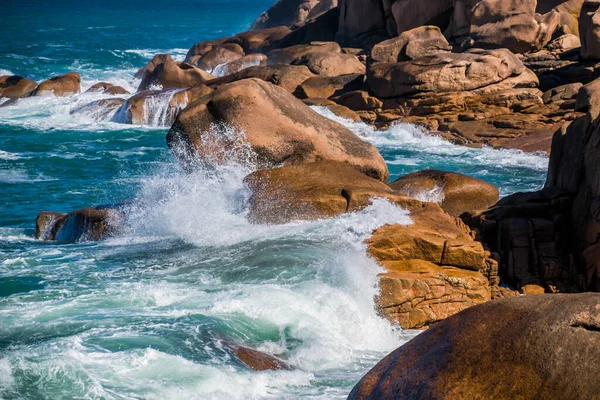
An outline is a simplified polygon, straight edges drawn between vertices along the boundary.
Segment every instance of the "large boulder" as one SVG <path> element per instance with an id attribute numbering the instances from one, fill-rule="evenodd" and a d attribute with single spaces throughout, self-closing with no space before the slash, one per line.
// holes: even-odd
<path id="1" fill-rule="evenodd" d="M 420 200 L 438 202 L 445 211 L 453 216 L 458 216 L 467 211 L 474 210 L 484 210 L 494 205 L 499 199 L 499 191 L 492 185 L 484 181 L 461 174 L 436 170 L 424 170 L 403 176 L 390 184 L 391 188 L 404 195 L 416 198 Z"/>
<path id="2" fill-rule="evenodd" d="M 579 34 L 581 42 L 581 56 L 585 59 L 600 59 L 600 14 L 599 10 L 600 6 L 600 2 L 593 0 L 586 0 L 583 5 L 579 20 Z"/>
<path id="3" fill-rule="evenodd" d="M 37 86 L 36 82 L 32 80 L 16 75 L 10 76 L 6 75 L 4 76 L 0 76 L 0 98 L 7 98 L 11 99 L 18 98 L 27 97 L 34 91 Z"/>
<path id="4" fill-rule="evenodd" d="M 294 66 L 282 64 L 276 64 L 278 65 L 258 66 L 244 68 L 238 72 L 226 75 L 206 82 L 208 86 L 215 88 L 234 82 L 251 78 L 256 78 L 274 84 L 283 88 L 293 94 L 297 89 L 299 85 L 308 79 L 315 76 L 306 66 Z"/>
<path id="5" fill-rule="evenodd" d="M 157 90 L 157 86 L 161 89 L 178 89 L 190 87 L 203 83 L 214 78 L 213 75 L 188 63 L 176 63 L 169 57 L 163 63 L 156 65 L 152 72 L 146 73 L 143 78 L 138 88 L 138 92 L 150 89 Z"/>
<path id="6" fill-rule="evenodd" d="M 385 162 L 375 147 L 361 139 L 343 126 L 319 115 L 284 89 L 258 79 L 249 79 L 222 86 L 210 95 L 203 97 L 192 103 L 179 114 L 167 137 L 169 145 L 183 162 L 198 159 L 208 162 L 217 162 L 224 152 L 235 149 L 242 142 L 247 143 L 256 155 L 258 165 L 271 166 L 308 163 L 323 160 L 346 162 L 360 171 L 372 177 L 385 182 L 389 176 Z M 215 128 L 224 124 L 237 130 L 233 137 L 215 135 Z"/>
<path id="7" fill-rule="evenodd" d="M 271 49 L 282 48 L 300 44 L 309 44 L 313 42 L 331 42 L 335 40 L 339 20 L 340 10 L 338 7 L 334 7 L 311 20 L 307 21 L 305 25 L 292 31 L 280 39 L 269 42 Z"/>
<path id="8" fill-rule="evenodd" d="M 71 72 L 66 74 L 50 78 L 51 79 L 41 82 L 32 94 L 32 96 L 44 96 L 53 95 L 58 97 L 63 96 L 67 96 L 79 93 L 81 80 L 79 74 L 75 72 Z"/>
<path id="9" fill-rule="evenodd" d="M 553 11 L 541 16 L 535 12 L 537 0 L 482 0 L 476 4 L 472 10 L 470 36 L 477 47 L 492 48 L 506 48 L 515 53 L 524 53 L 544 47 L 551 39 L 554 32 L 557 28 L 560 20 L 559 12 Z"/>
<path id="10" fill-rule="evenodd" d="M 198 67 L 206 71 L 211 72 L 219 65 L 234 61 L 239 59 L 243 57 L 243 54 L 230 50 L 223 46 L 219 46 L 213 48 L 207 52 L 200 58 L 195 63 Z"/>
<path id="11" fill-rule="evenodd" d="M 382 63 L 371 66 L 368 71 L 367 79 L 370 89 L 379 98 L 408 96 L 421 92 L 435 93 L 469 91 L 500 83 L 519 76 L 526 72 L 526 68 L 516 55 L 505 49 L 488 50 L 472 49 L 463 53 L 441 53 L 423 57 L 410 61 L 395 63 Z M 537 77 L 533 74 L 524 76 L 525 80 L 515 80 L 503 89 L 515 87 L 529 87 L 537 85 Z"/>
<path id="12" fill-rule="evenodd" d="M 267 63 L 267 56 L 263 54 L 255 54 L 251 54 L 226 63 L 218 66 L 211 71 L 216 76 L 220 77 L 230 75 L 251 67 L 260 66 L 265 66 Z"/>
<path id="13" fill-rule="evenodd" d="M 337 76 L 351 74 L 364 74 L 366 71 L 365 65 L 359 61 L 357 57 L 351 54 L 339 53 L 311 53 L 302 57 L 298 63 L 307 66 L 311 72 L 323 76 Z"/>
<path id="14" fill-rule="evenodd" d="M 104 239 L 117 233 L 122 228 L 124 216 L 120 206 L 107 206 L 91 207 L 74 211 L 68 214 L 42 211 L 38 216 L 36 220 L 36 239 L 65 242 L 70 243 L 85 241 L 96 241 Z"/>
<path id="15" fill-rule="evenodd" d="M 85 93 L 100 93 L 114 95 L 125 95 L 130 93 L 127 90 L 120 86 L 116 85 L 106 82 L 98 82 L 90 87 Z"/>
<path id="16" fill-rule="evenodd" d="M 386 357 L 364 376 L 349 395 L 349 399 L 538 399 L 594 399 L 600 392 L 600 381 L 596 378 L 600 372 L 600 319 L 600 294 L 578 294 L 574 295 L 540 295 L 519 297 L 494 301 L 466 310 L 435 325 Z"/>
<path id="17" fill-rule="evenodd" d="M 308 220 L 333 217 L 343 213 L 357 211 L 367 206 L 372 198 L 384 198 L 404 204 L 416 204 L 420 202 L 396 194 L 383 182 L 366 176 L 347 164 L 340 162 L 324 161 L 299 165 L 291 165 L 279 168 L 260 170 L 246 177 L 245 181 L 252 193 L 249 203 L 249 220 L 259 223 L 284 223 L 296 220 Z"/>
<path id="18" fill-rule="evenodd" d="M 227 43 L 235 43 L 240 45 L 245 53 L 246 54 L 261 52 L 268 52 L 271 48 L 272 43 L 282 39 L 291 32 L 290 28 L 283 26 L 278 26 L 276 27 L 242 32 L 231 38 L 227 39 Z"/>
<path id="19" fill-rule="evenodd" d="M 422 26 L 402 33 L 400 36 L 378 43 L 371 49 L 371 58 L 373 62 L 395 63 L 401 61 L 411 60 L 421 57 L 450 51 L 451 49 L 448 42 L 441 32 L 439 28 L 435 26 Z"/>
<path id="20" fill-rule="evenodd" d="M 136 71 L 134 75 L 135 78 L 143 79 L 146 74 L 152 73 L 157 66 L 164 63 L 168 61 L 173 61 L 172 57 L 168 54 L 156 54 L 147 64 Z"/>
<path id="21" fill-rule="evenodd" d="M 283 25 L 293 27 L 300 27 L 304 24 L 311 10 L 321 2 L 320 0 L 279 0 L 269 8 L 269 10 L 261 14 L 258 19 L 254 22 L 251 29 L 260 29 L 271 28 Z"/>

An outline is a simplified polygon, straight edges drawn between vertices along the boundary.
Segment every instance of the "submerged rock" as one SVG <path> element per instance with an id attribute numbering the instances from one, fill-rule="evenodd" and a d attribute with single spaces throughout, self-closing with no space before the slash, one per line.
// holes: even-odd
<path id="1" fill-rule="evenodd" d="M 179 114 L 167 137 L 168 144 L 184 164 L 194 160 L 212 163 L 219 162 L 224 153 L 231 152 L 241 157 L 248 156 L 235 146 L 246 144 L 256 156 L 257 164 L 267 167 L 281 165 L 302 164 L 323 160 L 345 162 L 362 172 L 385 182 L 389 176 L 385 162 L 375 147 L 362 139 L 340 124 L 321 116 L 283 89 L 258 79 L 247 79 L 219 87 L 215 92 L 192 103 Z M 215 135 L 215 129 L 224 125 L 237 130 L 231 137 Z"/>
<path id="2" fill-rule="evenodd" d="M 11 99 L 27 97 L 34 91 L 37 86 L 36 82 L 32 80 L 16 75 L 10 76 L 6 75 L 4 76 L 0 76 L 0 98 L 7 98 Z"/>
<path id="3" fill-rule="evenodd" d="M 467 211 L 476 210 L 484 210 L 494 205 L 499 199 L 499 190 L 492 185 L 484 181 L 461 174 L 436 170 L 425 170 L 403 176 L 390 184 L 391 188 L 404 195 L 416 198 L 423 201 L 431 201 L 439 203 L 446 212 L 453 216 L 458 216 Z"/>
<path id="4" fill-rule="evenodd" d="M 86 115 L 98 122 L 105 121 L 110 121 L 115 113 L 127 100 L 120 98 L 111 98 L 109 99 L 103 99 L 91 102 L 74 108 L 70 110 L 70 114 L 75 115 Z"/>
<path id="5" fill-rule="evenodd" d="M 494 301 L 466 310 L 435 325 L 386 357 L 362 378 L 349 395 L 349 399 L 470 399 L 474 398 L 499 399 L 573 399 L 596 398 L 600 390 L 600 381 L 596 378 L 600 372 L 600 319 L 600 294 L 534 295 Z"/>
<path id="6" fill-rule="evenodd" d="M 115 85 L 107 82 L 98 82 L 90 87 L 86 92 L 98 92 L 106 94 L 115 95 L 119 95 L 130 94 L 127 90 L 120 86 Z"/>
<path id="7" fill-rule="evenodd" d="M 63 96 L 67 96 L 79 93 L 80 91 L 80 84 L 81 80 L 79 74 L 75 72 L 71 72 L 66 74 L 50 78 L 51 79 L 41 82 L 32 94 L 32 96 L 40 96 L 53 95 L 58 97 Z"/>
<path id="8" fill-rule="evenodd" d="M 42 211 L 36 219 L 36 239 L 49 240 L 71 243 L 83 241 L 96 241 L 104 239 L 118 232 L 122 227 L 123 220 L 124 216 L 119 206 L 97 206 L 74 211 L 68 214 Z"/>
<path id="9" fill-rule="evenodd" d="M 290 370 L 292 369 L 288 364 L 276 357 L 259 351 L 240 346 L 235 349 L 235 355 L 251 369 L 255 371 L 280 370 Z"/>

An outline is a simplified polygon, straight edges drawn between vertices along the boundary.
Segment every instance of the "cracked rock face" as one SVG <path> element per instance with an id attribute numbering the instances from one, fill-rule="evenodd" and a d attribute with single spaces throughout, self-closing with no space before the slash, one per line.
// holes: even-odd
<path id="1" fill-rule="evenodd" d="M 439 323 L 390 354 L 365 375 L 350 394 L 349 399 L 383 398 L 388 399 L 453 399 L 460 398 L 529 399 L 550 398 L 555 399 L 596 398 L 600 392 L 600 362 L 600 294 L 534 295 L 489 302 L 466 310 Z"/>

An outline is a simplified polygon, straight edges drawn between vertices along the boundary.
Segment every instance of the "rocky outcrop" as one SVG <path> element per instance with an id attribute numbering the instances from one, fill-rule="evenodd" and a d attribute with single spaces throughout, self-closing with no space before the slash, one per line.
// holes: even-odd
<path id="1" fill-rule="evenodd" d="M 269 65 L 278 64 L 301 64 L 302 58 L 310 54 L 319 54 L 323 53 L 327 54 L 334 53 L 341 53 L 341 48 L 336 42 L 315 42 L 308 44 L 300 44 L 278 49 L 271 50 L 268 54 L 268 61 Z"/>
<path id="2" fill-rule="evenodd" d="M 251 369 L 255 371 L 282 370 L 290 370 L 293 368 L 278 358 L 268 354 L 255 350 L 240 346 L 235 349 L 235 355 L 245 364 Z"/>
<path id="3" fill-rule="evenodd" d="M 337 0 L 333 1 L 329 0 L 278 0 L 269 10 L 261 14 L 259 18 L 252 24 L 252 29 L 258 29 L 271 28 L 284 25 L 297 28 L 303 26 L 308 18 L 314 17 L 324 12 L 333 7 L 337 6 Z M 311 12 L 315 7 L 320 7 L 311 16 Z"/>
<path id="4" fill-rule="evenodd" d="M 16 75 L 12 75 L 10 76 L 6 75 L 4 76 L 0 76 L 0 98 L 7 98 L 11 99 L 27 97 L 36 89 L 37 85 L 35 81 Z"/>
<path id="5" fill-rule="evenodd" d="M 600 60 L 600 3 L 593 0 L 586 0 L 583 5 L 579 21 L 579 34 L 581 41 L 581 56 L 585 59 L 589 59 Z"/>
<path id="6" fill-rule="evenodd" d="M 168 61 L 173 61 L 172 57 L 168 54 L 156 54 L 145 66 L 140 68 L 134 75 L 135 78 L 143 79 L 146 74 L 152 73 L 157 66 L 164 63 Z"/>
<path id="7" fill-rule="evenodd" d="M 258 223 L 285 223 L 295 220 L 307 220 L 329 218 L 348 212 L 353 212 L 368 206 L 372 198 L 384 198 L 405 205 L 418 205 L 418 201 L 396 194 L 383 182 L 366 176 L 347 164 L 340 162 L 323 161 L 318 162 L 257 171 L 246 177 L 245 181 L 252 193 L 249 203 L 249 220 Z"/>
<path id="8" fill-rule="evenodd" d="M 210 72 L 212 72 L 217 66 L 240 59 L 245 55 L 231 50 L 230 50 L 223 46 L 214 47 L 207 52 L 197 60 L 196 59 L 195 65 L 204 70 Z"/>
<path id="9" fill-rule="evenodd" d="M 512 53 L 506 49 L 490 50 L 473 49 L 463 53 L 441 53 L 418 58 L 408 62 L 375 64 L 369 69 L 367 78 L 370 89 L 379 98 L 400 97 L 425 92 L 441 93 L 480 90 L 491 85 L 497 85 L 494 89 L 507 89 L 515 87 L 535 87 L 537 83 L 537 77 L 524 74 L 526 69 L 522 62 Z M 498 85 L 507 80 L 505 87 Z M 520 76 L 521 79 L 508 79 Z"/>
<path id="10" fill-rule="evenodd" d="M 239 44 L 242 48 L 245 54 L 260 52 L 264 53 L 270 50 L 272 44 L 282 39 L 292 31 L 287 26 L 279 26 L 276 27 L 243 32 L 227 40 L 227 42 Z"/>
<path id="11" fill-rule="evenodd" d="M 215 77 L 207 72 L 188 63 L 176 63 L 169 56 L 163 63 L 156 65 L 153 71 L 145 74 L 138 88 L 138 92 L 151 89 L 156 90 L 158 86 L 161 90 L 176 89 L 186 88 L 201 84 Z"/>
<path id="12" fill-rule="evenodd" d="M 425 170 L 406 175 L 390 183 L 390 187 L 401 194 L 425 201 L 438 202 L 447 213 L 453 216 L 458 216 L 467 211 L 474 210 L 486 210 L 498 202 L 499 198 L 499 191 L 492 185 L 484 181 L 461 174 L 436 170 Z"/>
<path id="13" fill-rule="evenodd" d="M 536 15 L 537 0 L 482 0 L 477 3 L 472 10 L 470 22 L 470 37 L 474 42 L 474 46 L 488 48 L 506 48 L 515 53 L 523 53 L 544 47 L 551 39 L 561 19 L 557 11 L 551 11 L 543 16 Z"/>
<path id="14" fill-rule="evenodd" d="M 407 61 L 422 57 L 451 51 L 451 47 L 446 39 L 442 34 L 439 28 L 435 26 L 422 26 L 402 33 L 397 37 L 383 41 L 375 45 L 371 50 L 371 60 L 375 63 L 394 63 L 402 61 Z"/>
<path id="15" fill-rule="evenodd" d="M 79 74 L 75 72 L 71 72 L 64 75 L 53 77 L 48 80 L 41 82 L 32 94 L 32 96 L 44 96 L 53 95 L 58 97 L 71 95 L 79 93 L 81 80 Z"/>
<path id="16" fill-rule="evenodd" d="M 224 85 L 245 79 L 256 78 L 273 84 L 281 87 L 291 93 L 295 92 L 300 84 L 310 78 L 316 76 L 305 66 L 296 66 L 281 64 L 276 65 L 249 67 L 237 72 L 218 78 L 206 82 L 207 85 L 213 88 L 217 88 Z"/>
<path id="17" fill-rule="evenodd" d="M 321 116 L 283 89 L 258 79 L 248 79 L 219 87 L 215 92 L 192 103 L 179 114 L 167 137 L 169 145 L 182 162 L 189 163 L 192 159 L 210 163 L 218 162 L 225 152 L 247 156 L 240 146 L 244 144 L 250 147 L 259 165 L 270 167 L 279 165 L 302 164 L 322 160 L 345 162 L 368 175 L 385 182 L 388 177 L 387 166 L 375 147 L 363 140 L 341 125 Z M 215 135 L 215 129 L 224 124 L 237 130 L 233 135 Z"/>
<path id="18" fill-rule="evenodd" d="M 36 239 L 65 242 L 70 243 L 85 241 L 96 241 L 104 239 L 116 233 L 122 228 L 123 216 L 119 206 L 102 206 L 98 207 L 92 207 L 74 211 L 68 214 L 42 211 L 36 219 Z"/>
<path id="19" fill-rule="evenodd" d="M 312 77 L 305 80 L 298 86 L 294 93 L 298 97 L 302 99 L 309 98 L 328 98 L 341 95 L 348 92 L 359 90 L 364 87 L 365 75 L 361 74 L 350 74 L 348 75 L 344 75 L 332 77 L 324 77 L 322 76 Z"/>
<path id="20" fill-rule="evenodd" d="M 595 398 L 600 391 L 600 383 L 597 378 L 600 368 L 600 339 L 599 330 L 600 294 L 578 294 L 574 295 L 543 295 L 519 297 L 490 302 L 468 309 L 437 324 L 393 352 L 381 361 L 361 379 L 349 395 L 349 399 L 456 399 L 460 398 L 529 399 L 550 398 L 554 399 Z"/>

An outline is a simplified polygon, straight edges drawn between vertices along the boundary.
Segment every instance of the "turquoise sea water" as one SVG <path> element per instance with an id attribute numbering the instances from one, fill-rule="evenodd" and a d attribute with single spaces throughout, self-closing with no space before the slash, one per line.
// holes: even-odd
<path id="1" fill-rule="evenodd" d="M 362 212 L 327 220 L 274 226 L 250 225 L 245 217 L 245 199 L 249 196 L 241 181 L 252 167 L 231 164 L 215 170 L 184 174 L 165 146 L 167 127 L 126 125 L 95 121 L 88 115 L 69 115 L 70 109 L 104 95 L 81 94 L 70 98 L 34 98 L 0 109 L 0 187 L 2 210 L 0 214 L 0 399 L 273 398 L 344 398 L 360 377 L 380 359 L 412 336 L 398 330 L 377 316 L 373 304 L 379 267 L 365 255 L 363 240 L 377 227 L 387 223 L 411 223 L 408 213 L 381 200 Z M 138 85 L 132 74 L 156 52 L 168 52 L 181 59 L 192 43 L 245 30 L 259 13 L 269 7 L 269 1 L 52 1 L 8 1 L 3 2 L 3 24 L 0 40 L 0 74 L 14 73 L 40 80 L 72 70 L 81 73 L 83 90 L 102 79 L 134 90 Z M 473 149 L 456 146 L 407 125 L 397 125 L 382 133 L 364 125 L 340 121 L 380 149 L 394 177 L 426 168 L 439 168 L 480 177 L 497 185 L 503 194 L 538 189 L 544 182 L 547 158 L 511 150 Z M 34 240 L 34 219 L 40 210 L 66 211 L 132 199 L 128 231 L 121 236 L 99 243 L 58 244 Z M 236 359 L 230 349 L 232 342 L 277 355 L 297 367 L 292 371 L 252 372 Z M 315 110 L 335 119 L 326 109 Z"/>

